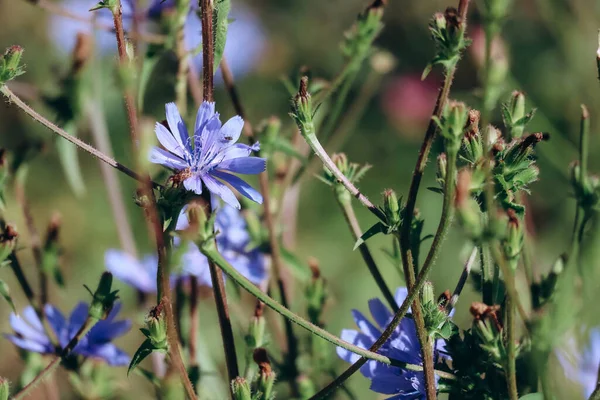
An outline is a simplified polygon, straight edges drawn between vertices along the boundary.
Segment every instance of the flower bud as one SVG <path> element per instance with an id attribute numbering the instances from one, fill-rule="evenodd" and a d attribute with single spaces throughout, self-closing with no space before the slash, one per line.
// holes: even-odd
<path id="1" fill-rule="evenodd" d="M 258 347 L 262 347 L 266 345 L 265 336 L 265 328 L 266 322 L 265 318 L 263 314 L 264 308 L 264 303 L 257 301 L 254 316 L 251 321 L 248 329 L 248 333 L 246 336 L 246 343 L 249 348 L 254 349 Z"/>
<path id="2" fill-rule="evenodd" d="M 306 130 L 313 122 L 313 112 L 311 96 L 308 92 L 308 77 L 305 76 L 301 78 L 298 92 L 292 102 L 292 110 L 291 115 L 295 120 L 299 127 L 304 127 L 307 134 L 315 135 L 314 128 Z"/>
<path id="3" fill-rule="evenodd" d="M 525 117 L 525 96 L 523 92 L 518 91 L 514 91 L 511 96 L 510 106 L 510 110 L 512 118 L 514 122 L 518 121 Z M 522 136 L 523 128 L 516 132 L 521 133 L 517 135 L 514 134 L 515 130 L 513 128 L 513 137 L 518 137 Z"/>
<path id="4" fill-rule="evenodd" d="M 510 147 L 504 158 L 504 162 L 508 167 L 517 166 L 531 156 L 535 147 L 538 143 L 549 139 L 549 135 L 545 133 L 537 132 L 524 137 Z"/>
<path id="5" fill-rule="evenodd" d="M 305 294 L 307 305 L 307 313 L 311 322 L 316 325 L 320 325 L 321 323 L 320 319 L 324 305 L 327 299 L 327 289 L 326 280 L 322 277 L 317 260 L 315 259 L 309 260 L 309 264 L 312 274 L 312 278 L 306 289 Z"/>
<path id="6" fill-rule="evenodd" d="M 524 238 L 522 224 L 513 209 L 509 209 L 507 212 L 508 217 L 508 221 L 506 238 L 504 242 L 504 249 L 505 255 L 514 271 L 516 269 L 518 264 L 518 260 L 522 250 Z"/>
<path id="7" fill-rule="evenodd" d="M 17 242 L 18 234 L 14 226 L 10 224 L 7 224 L 4 231 L 0 236 L 0 263 L 7 259 L 14 250 L 16 246 Z"/>
<path id="8" fill-rule="evenodd" d="M 466 158 L 474 165 L 484 154 L 482 138 L 479 130 L 480 114 L 478 110 L 473 109 L 469 111 L 467 128 L 465 132 L 464 142 L 464 146 L 466 154 Z"/>
<path id="9" fill-rule="evenodd" d="M 111 291 L 112 287 L 113 275 L 109 272 L 104 272 L 101 277 L 96 291 L 92 293 L 89 288 L 85 286 L 88 291 L 92 294 L 93 298 L 88 311 L 88 315 L 92 318 L 98 320 L 105 319 L 113 308 L 114 303 L 118 297 L 117 294 L 119 290 Z"/>
<path id="10" fill-rule="evenodd" d="M 196 201 L 189 204 L 186 212 L 189 222 L 189 226 L 185 229 L 178 232 L 181 237 L 185 239 L 194 241 L 199 247 L 207 249 L 212 249 L 215 245 L 214 237 L 216 236 L 214 229 L 214 224 L 216 213 L 211 213 L 211 215 L 207 217 L 206 206 Z"/>
<path id="11" fill-rule="evenodd" d="M 257 385 L 257 390 L 263 393 L 263 399 L 270 399 L 273 393 L 273 388 L 276 376 L 276 375 L 272 370 L 270 362 L 267 353 L 266 349 L 262 348 L 257 348 L 253 354 L 253 358 L 255 362 L 259 368 L 259 375 Z"/>
<path id="12" fill-rule="evenodd" d="M 474 318 L 473 323 L 473 330 L 477 335 L 481 341 L 480 345 L 482 349 L 486 350 L 492 357 L 492 361 L 497 362 L 501 362 L 502 358 L 505 353 L 503 344 L 502 335 L 503 328 L 498 315 L 500 309 L 500 305 L 489 306 L 483 303 L 475 302 L 471 306 L 470 311 Z"/>
<path id="13" fill-rule="evenodd" d="M 456 154 L 461 146 L 462 139 L 469 116 L 469 109 L 463 102 L 452 101 L 447 104 L 441 120 L 437 119 L 437 121 L 441 134 L 445 140 L 446 152 L 449 153 Z"/>
<path id="14" fill-rule="evenodd" d="M 0 400 L 8 400 L 10 393 L 9 381 L 6 378 L 0 377 Z"/>
<path id="15" fill-rule="evenodd" d="M 23 53 L 23 48 L 17 45 L 15 45 L 8 48 L 0 59 L 0 86 L 7 82 L 24 73 L 23 69 L 21 65 L 21 60 Z"/>
<path id="16" fill-rule="evenodd" d="M 238 377 L 231 382 L 231 387 L 233 395 L 234 400 L 252 400 L 251 390 L 249 385 L 245 378 Z"/>
<path id="17" fill-rule="evenodd" d="M 438 182 L 441 184 L 443 184 L 446 178 L 447 168 L 447 158 L 445 153 L 441 153 L 437 158 L 437 169 L 436 173 Z"/>
<path id="18" fill-rule="evenodd" d="M 435 298 L 434 293 L 434 289 L 433 285 L 430 281 L 426 281 L 423 286 L 422 293 L 422 301 L 424 304 L 429 303 L 433 303 Z"/>
<path id="19" fill-rule="evenodd" d="M 383 192 L 384 206 L 384 212 L 386 216 L 387 224 L 392 227 L 397 227 L 400 225 L 401 217 L 400 213 L 401 211 L 401 205 L 399 200 L 395 192 L 391 189 L 387 189 Z"/>
<path id="20" fill-rule="evenodd" d="M 143 332 L 151 342 L 155 349 L 168 350 L 167 329 L 164 311 L 164 304 L 161 302 L 151 310 L 145 320 L 146 328 Z"/>

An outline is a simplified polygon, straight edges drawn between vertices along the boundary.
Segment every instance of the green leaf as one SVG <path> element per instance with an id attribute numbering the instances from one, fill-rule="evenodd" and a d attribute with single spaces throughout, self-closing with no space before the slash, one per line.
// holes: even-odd
<path id="1" fill-rule="evenodd" d="M 384 223 L 380 222 L 378 222 L 375 224 L 364 233 L 356 242 L 354 246 L 353 250 L 355 250 L 368 239 L 380 233 L 387 233 L 387 227 Z"/>
<path id="2" fill-rule="evenodd" d="M 297 256 L 288 250 L 284 246 L 280 246 L 282 258 L 285 263 L 290 269 L 295 278 L 296 278 L 303 282 L 307 282 L 311 278 L 312 274 L 308 266 L 305 262 L 300 261 Z"/>
<path id="3" fill-rule="evenodd" d="M 138 83 L 138 105 L 140 110 L 143 110 L 146 91 L 149 82 L 153 72 L 160 58 L 161 53 L 156 53 L 145 57 L 143 61 Z"/>
<path id="4" fill-rule="evenodd" d="M 155 349 L 150 339 L 146 339 L 138 349 L 133 356 L 130 364 L 128 370 L 127 375 L 141 363 L 146 357 L 152 353 Z"/>
<path id="5" fill-rule="evenodd" d="M 517 126 L 523 126 L 523 127 L 529 123 L 533 118 L 537 109 L 534 108 L 527 114 L 525 116 L 514 123 Z"/>
<path id="6" fill-rule="evenodd" d="M 275 150 L 292 157 L 296 158 L 304 164 L 306 162 L 306 158 L 300 153 L 296 149 L 286 138 L 281 138 L 281 137 L 277 139 L 274 145 Z"/>
<path id="7" fill-rule="evenodd" d="M 56 147 L 60 161 L 69 185 L 76 196 L 80 199 L 85 194 L 86 190 L 79 161 L 77 147 L 72 143 L 62 139 L 56 140 Z M 64 127 L 64 130 L 73 136 L 76 136 L 76 127 L 73 121 L 69 121 Z"/>
<path id="8" fill-rule="evenodd" d="M 229 20 L 228 17 L 231 6 L 230 0 L 217 0 L 215 4 L 213 17 L 214 31 L 214 38 L 215 42 L 214 47 L 214 71 L 216 71 L 222 59 L 226 43 Z"/>
<path id="9" fill-rule="evenodd" d="M 9 304 L 13 312 L 16 313 L 16 308 L 11 296 L 10 297 L 10 293 L 8 285 L 2 280 L 0 280 L 0 294 Z"/>

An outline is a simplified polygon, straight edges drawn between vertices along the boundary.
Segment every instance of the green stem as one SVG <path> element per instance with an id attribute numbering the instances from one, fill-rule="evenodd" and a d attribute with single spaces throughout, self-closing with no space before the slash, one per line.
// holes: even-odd
<path id="1" fill-rule="evenodd" d="M 340 171 L 324 149 L 317 138 L 315 131 L 314 124 L 311 120 L 309 124 L 301 124 L 299 126 L 301 133 L 311 148 L 324 164 L 344 187 L 348 190 L 352 196 L 356 198 L 376 216 L 381 220 L 385 220 L 385 216 L 382 211 L 378 208 L 351 183 L 345 175 Z"/>
<path id="2" fill-rule="evenodd" d="M 506 310 L 507 318 L 506 323 L 507 335 L 506 339 L 507 353 L 506 378 L 509 397 L 510 400 L 518 400 L 518 393 L 516 377 L 516 336 L 515 313 L 515 309 L 512 298 L 508 295 L 506 303 Z"/>
<path id="3" fill-rule="evenodd" d="M 447 309 L 448 313 L 454 308 L 465 285 L 470 274 L 471 269 L 475 262 L 478 252 L 478 247 L 475 245 L 466 263 L 460 278 L 456 286 L 450 301 L 449 308 Z"/>
<path id="4" fill-rule="evenodd" d="M 0 92 L 5 95 L 9 102 L 13 103 L 23 110 L 23 111 L 37 122 L 49 129 L 64 139 L 72 143 L 81 149 L 87 152 L 101 161 L 122 172 L 134 179 L 140 182 L 144 182 L 144 178 L 135 172 L 121 164 L 112 158 L 99 151 L 93 147 L 66 132 L 45 118 L 35 111 L 11 91 L 6 85 L 0 87 Z M 160 187 L 163 186 L 153 182 L 153 187 Z"/>
<path id="5" fill-rule="evenodd" d="M 359 250 L 370 272 L 381 292 L 392 309 L 394 313 L 398 311 L 398 306 L 392 293 L 386 284 L 384 279 L 366 243 L 362 243 L 359 247 Z M 352 236 L 355 242 L 361 237 L 362 232 L 351 203 L 351 199 L 345 192 L 341 195 L 335 195 L 336 199 L 342 211 L 346 221 L 352 233 Z"/>
<path id="6" fill-rule="evenodd" d="M 259 176 L 259 180 L 260 190 L 263 197 L 264 220 L 268 231 L 268 238 L 271 256 L 273 279 L 277 286 L 281 303 L 284 307 L 289 308 L 285 284 L 281 275 L 284 265 L 282 258 L 280 245 L 271 204 L 272 200 L 271 195 L 268 171 L 264 171 Z M 296 337 L 293 331 L 292 323 L 287 319 L 283 317 L 287 343 L 287 354 L 286 358 L 287 372 L 290 377 L 290 383 L 293 394 L 298 393 L 297 380 L 298 372 L 296 362 L 298 355 L 298 345 Z M 246 115 L 236 88 L 232 73 L 224 56 L 220 63 L 223 80 L 227 89 L 235 110 L 238 115 L 246 120 Z M 253 128 L 249 121 L 245 120 L 243 130 L 245 135 L 248 136 L 251 143 L 255 143 L 256 141 Z"/>
<path id="7" fill-rule="evenodd" d="M 244 289 L 262 302 L 267 306 L 313 334 L 335 345 L 366 358 L 413 371 L 423 371 L 423 367 L 418 365 L 404 363 L 359 347 L 347 342 L 316 326 L 284 307 L 257 287 L 243 276 L 220 255 L 218 251 L 201 246 L 201 250 L 205 256 L 215 263 L 219 268 Z M 436 371 L 437 374 L 448 379 L 454 379 L 454 375 L 441 371 Z M 389 326 L 385 329 L 390 331 L 390 336 L 394 329 Z M 408 310 L 409 304 L 406 304 L 404 314 Z"/>

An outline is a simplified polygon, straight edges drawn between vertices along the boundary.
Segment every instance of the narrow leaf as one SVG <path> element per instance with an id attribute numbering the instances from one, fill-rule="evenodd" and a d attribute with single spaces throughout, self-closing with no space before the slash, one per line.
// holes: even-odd
<path id="1" fill-rule="evenodd" d="M 62 139 L 60 139 L 55 142 L 60 161 L 69 185 L 76 196 L 80 198 L 84 195 L 86 191 L 78 155 L 77 147 L 72 143 Z M 73 136 L 76 136 L 76 127 L 73 121 L 66 123 L 64 129 Z"/>
<path id="2" fill-rule="evenodd" d="M 214 47 L 214 70 L 216 71 L 220 63 L 224 53 L 226 43 L 229 20 L 228 17 L 231 6 L 230 0 L 217 0 L 215 4 L 213 19 L 214 28 L 214 38 L 215 42 Z"/>
<path id="3" fill-rule="evenodd" d="M 387 231 L 387 226 L 381 222 L 378 222 L 375 224 L 364 233 L 357 241 L 354 246 L 353 250 L 355 250 L 368 239 L 380 233 L 386 233 Z"/>
<path id="4" fill-rule="evenodd" d="M 13 312 L 16 313 L 16 308 L 11 296 L 10 297 L 10 293 L 8 285 L 2 280 L 0 280 L 0 294 L 9 304 Z"/>
<path id="5" fill-rule="evenodd" d="M 127 375 L 141 363 L 146 357 L 152 353 L 155 349 L 150 339 L 146 339 L 138 349 L 133 356 L 130 364 L 128 370 Z"/>

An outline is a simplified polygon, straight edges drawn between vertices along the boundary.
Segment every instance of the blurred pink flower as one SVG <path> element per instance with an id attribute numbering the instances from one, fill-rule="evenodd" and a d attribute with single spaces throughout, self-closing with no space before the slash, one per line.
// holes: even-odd
<path id="1" fill-rule="evenodd" d="M 435 104 L 438 90 L 436 85 L 432 79 L 422 81 L 419 74 L 411 74 L 392 78 L 391 82 L 387 84 L 382 99 L 382 107 L 384 112 L 391 123 L 400 131 L 401 135 L 409 139 L 420 137 L 420 133 L 428 122 Z"/>

